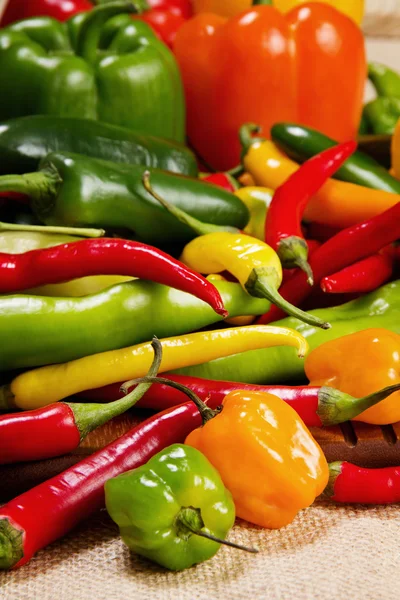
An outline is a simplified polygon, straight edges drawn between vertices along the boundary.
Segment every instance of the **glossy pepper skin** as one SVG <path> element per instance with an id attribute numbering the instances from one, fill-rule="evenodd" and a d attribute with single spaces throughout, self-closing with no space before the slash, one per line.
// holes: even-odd
<path id="1" fill-rule="evenodd" d="M 340 462 L 329 463 L 330 476 L 329 483 L 323 494 L 335 502 L 366 504 L 392 504 L 400 502 L 400 467 L 390 467 L 378 469 L 366 469 L 350 463 Z"/>
<path id="2" fill-rule="evenodd" d="M 130 129 L 93 120 L 43 115 L 34 115 L 12 119 L 0 124 L 0 174 L 18 173 L 22 174 L 37 169 L 41 160 L 52 152 L 66 151 L 119 163 L 141 165 L 181 174 L 197 177 L 198 171 L 195 156 L 189 149 L 180 144 L 152 136 L 139 134 Z"/>
<path id="3" fill-rule="evenodd" d="M 336 145 L 336 141 L 314 129 L 293 123 L 277 123 L 271 129 L 271 138 L 292 160 L 301 163 L 321 152 Z M 348 157 L 344 164 L 332 175 L 333 178 L 378 190 L 387 191 L 396 194 L 400 194 L 400 181 L 394 177 L 380 164 L 370 156 L 357 149 L 352 156 Z"/>
<path id="4" fill-rule="evenodd" d="M 43 232 L 5 231 L 0 231 L 0 253 L 16 254 L 17 255 L 34 250 L 48 248 L 59 245 L 78 241 L 83 238 L 67 235 Z M 33 295 L 77 297 L 96 293 L 114 285 L 127 281 L 132 278 L 117 276 L 96 276 L 92 277 L 85 277 L 59 284 L 39 286 L 30 291 Z"/>
<path id="5" fill-rule="evenodd" d="M 370 328 L 384 328 L 400 335 L 400 281 L 395 281 L 386 285 L 371 293 L 337 307 L 309 311 L 314 315 L 331 323 L 331 329 L 324 331 L 301 322 L 293 318 L 286 318 L 274 323 L 275 326 L 289 327 L 301 332 L 307 340 L 312 350 L 324 343 L 360 331 Z M 305 380 L 304 367 L 304 361 L 299 361 L 294 353 L 288 348 L 270 348 L 240 354 L 193 367 L 177 370 L 176 373 L 209 379 L 235 381 L 257 384 L 270 384 Z"/>
<path id="6" fill-rule="evenodd" d="M 60 21 L 64 21 L 76 14 L 86 11 L 91 10 L 92 4 L 87 0 L 9 0 L 0 22 L 0 27 L 5 27 L 13 22 L 38 16 L 46 16 L 51 17 Z"/>
<path id="7" fill-rule="evenodd" d="M 104 352 L 62 364 L 50 365 L 26 372 L 14 378 L 10 384 L 0 387 L 0 411 L 18 407 L 28 410 L 49 404 L 85 390 L 127 380 L 130 377 L 143 377 L 149 369 L 152 350 L 149 342 L 108 352 Z M 263 326 L 249 326 L 221 330 L 197 332 L 183 336 L 161 339 L 163 356 L 160 372 L 171 370 L 247 350 L 277 345 L 288 345 L 297 349 L 298 357 L 304 357 L 309 347 L 301 335 L 289 329 Z"/>
<path id="8" fill-rule="evenodd" d="M 224 540 L 235 521 L 235 506 L 230 493 L 225 487 L 218 472 L 201 452 L 189 446 L 181 444 L 174 444 L 154 456 L 144 465 L 107 481 L 105 485 L 105 498 L 107 511 L 119 527 L 122 538 L 129 549 L 171 570 L 182 570 L 204 561 L 214 556 L 220 547 L 219 543 L 196 536 L 193 531 L 199 530 Z"/>
<path id="9" fill-rule="evenodd" d="M 181 69 L 186 94 L 188 135 L 192 145 L 207 162 L 217 170 L 225 170 L 236 166 L 240 157 L 238 130 L 242 124 L 251 121 L 259 123 L 267 133 L 274 123 L 284 120 L 291 120 L 313 126 L 343 142 L 356 137 L 361 114 L 366 70 L 363 36 L 356 24 L 330 6 L 315 3 L 303 6 L 283 15 L 273 6 L 256 6 L 228 20 L 215 14 L 203 13 L 185 23 L 179 31 L 174 44 L 174 51 Z"/>
<path id="10" fill-rule="evenodd" d="M 218 322 L 223 319 L 207 304 L 191 295 L 166 286 L 147 281 L 135 280 L 113 286 L 88 296 L 72 298 L 54 298 L 29 295 L 12 295 L 0 297 L 0 334 L 2 339 L 8 341 L 0 346 L 0 371 L 64 362 L 89 355 L 147 341 L 155 334 L 160 338 L 188 333 Z M 230 315 L 261 314 L 270 306 L 268 301 L 249 297 L 239 284 L 215 280 L 214 284 L 221 294 L 225 305 Z"/>
<path id="11" fill-rule="evenodd" d="M 38 173 L 0 177 L 0 191 L 18 191 L 31 197 L 32 208 L 37 217 L 47 225 L 70 225 L 77 228 L 81 224 L 103 226 L 109 230 L 130 230 L 138 240 L 159 246 L 173 243 L 177 245 L 187 242 L 195 236 L 193 230 L 172 216 L 144 189 L 142 181 L 146 167 L 116 163 L 65 152 L 49 154 L 41 163 Z M 167 200 L 203 222 L 243 228 L 249 220 L 248 208 L 232 194 L 205 182 L 154 169 L 151 173 L 153 188 Z"/>
<path id="12" fill-rule="evenodd" d="M 237 390 L 224 397 L 221 413 L 208 421 L 203 427 L 190 433 L 185 442 L 201 451 L 218 470 L 225 485 L 231 492 L 235 503 L 237 516 L 255 524 L 272 529 L 281 528 L 293 521 L 299 511 L 313 503 L 315 499 L 325 488 L 329 477 L 327 462 L 321 450 L 300 418 L 292 408 L 275 395 Z"/>
<path id="13" fill-rule="evenodd" d="M 18 22 L 0 31 L 0 68 L 2 75 L 2 93 L 0 101 L 0 119 L 7 120 L 14 117 L 35 114 L 93 119 L 127 127 L 136 131 L 177 141 L 184 141 L 184 100 L 179 72 L 171 52 L 155 35 L 146 23 L 129 19 L 129 24 L 112 27 L 112 16 L 135 9 L 130 2 L 121 1 L 108 5 L 100 6 L 82 15 L 78 15 L 63 23 L 49 17 L 39 17 Z"/>
<path id="14" fill-rule="evenodd" d="M 383 387 L 400 381 L 400 355 L 399 351 L 400 335 L 385 329 L 375 329 L 369 328 L 323 344 L 311 352 L 305 363 L 305 372 L 312 385 L 329 385 L 358 397 L 371 393 Z M 394 423 L 400 420 L 400 393 L 394 393 L 376 406 L 360 414 L 355 420 L 379 425 L 384 424 Z"/>
<path id="15" fill-rule="evenodd" d="M 320 224 L 339 229 L 345 228 L 376 216 L 399 202 L 399 195 L 350 183 L 329 179 L 309 202 L 304 215 L 305 221 Z M 270 140 L 263 141 L 257 138 L 243 158 L 244 168 L 251 174 L 257 186 L 267 186 L 274 190 L 281 185 L 294 173 L 299 169 L 299 165 L 289 158 Z"/>

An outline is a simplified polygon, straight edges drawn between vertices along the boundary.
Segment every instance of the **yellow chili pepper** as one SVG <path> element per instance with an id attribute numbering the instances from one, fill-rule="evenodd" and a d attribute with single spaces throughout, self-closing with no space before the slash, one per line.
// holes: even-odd
<path id="1" fill-rule="evenodd" d="M 400 199 L 399 195 L 373 189 L 346 182 L 329 179 L 309 203 L 305 212 L 305 220 L 317 222 L 339 228 L 345 228 L 378 215 L 398 203 Z M 249 130 L 257 131 L 257 126 L 245 126 L 242 130 L 242 143 L 244 151 L 243 160 L 244 167 L 252 176 L 258 186 L 265 186 L 275 190 L 287 180 L 299 167 L 295 162 L 290 159 L 271 141 L 258 137 L 251 138 L 246 135 Z"/>
<path id="2" fill-rule="evenodd" d="M 264 241 L 265 237 L 265 223 L 267 212 L 273 197 L 274 191 L 269 188 L 263 187 L 249 186 L 238 189 L 235 193 L 248 208 L 250 215 L 250 221 L 244 229 L 244 233 Z"/>
<path id="3" fill-rule="evenodd" d="M 375 392 L 384 387 L 400 382 L 400 335 L 385 329 L 375 329 L 364 330 L 325 343 L 311 352 L 305 363 L 305 371 L 310 381 L 310 385 L 326 385 L 334 387 L 343 392 L 359 397 Z M 400 392 L 395 392 L 375 406 L 358 415 L 354 420 L 380 425 L 395 423 L 400 420 Z"/>
<path id="4" fill-rule="evenodd" d="M 294 316 L 307 323 L 327 329 L 330 325 L 288 303 L 277 291 L 282 281 L 282 269 L 280 261 L 275 251 L 265 243 L 247 235 L 227 232 L 215 232 L 197 237 L 186 245 L 181 256 L 182 262 L 203 274 L 218 273 L 225 270 L 231 272 L 248 292 L 251 295 L 268 299 L 290 315 Z"/>
<path id="5" fill-rule="evenodd" d="M 8 385 L 0 387 L 0 410 L 15 408 L 26 410 L 42 407 L 82 391 L 143 376 L 148 372 L 153 356 L 153 350 L 150 342 L 117 350 L 100 353 L 62 364 L 51 365 L 32 370 L 19 375 Z M 172 338 L 166 338 L 161 341 L 163 353 L 160 373 L 184 367 L 200 364 L 223 357 L 251 350 L 275 346 L 287 345 L 297 348 L 299 357 L 303 357 L 309 348 L 306 340 L 297 332 L 287 328 L 259 325 L 246 327 L 225 329 L 207 332 L 200 332 Z"/>
<path id="6" fill-rule="evenodd" d="M 218 470 L 225 485 L 232 494 L 238 516 L 254 524 L 273 529 L 280 528 L 290 523 L 300 510 L 312 504 L 317 496 L 324 490 L 329 478 L 327 462 L 320 448 L 301 419 L 291 407 L 279 398 L 271 394 L 238 390 L 226 395 L 222 405 L 222 411 L 188 436 L 185 443 L 199 449 Z"/>

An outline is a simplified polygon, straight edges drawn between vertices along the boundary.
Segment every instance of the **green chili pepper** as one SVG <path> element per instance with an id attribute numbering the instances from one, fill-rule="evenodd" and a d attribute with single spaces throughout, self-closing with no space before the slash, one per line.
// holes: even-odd
<path id="1" fill-rule="evenodd" d="M 335 146 L 337 142 L 318 131 L 305 126 L 289 123 L 278 123 L 271 128 L 271 137 L 290 157 L 300 163 L 331 147 Z M 347 159 L 340 169 L 335 173 L 334 178 L 375 189 L 387 191 L 393 193 L 400 194 L 400 181 L 391 176 L 378 162 L 363 152 L 357 151 Z"/>
<path id="2" fill-rule="evenodd" d="M 379 96 L 400 98 L 400 74 L 383 64 L 371 62 L 368 66 L 368 78 L 374 86 L 378 95 Z"/>
<path id="3" fill-rule="evenodd" d="M 222 319 L 209 305 L 189 294 L 150 281 L 136 280 L 114 286 L 92 295 L 76 298 L 54 298 L 26 295 L 0 296 L 0 371 L 64 362 L 103 351 L 117 349 L 150 340 L 155 335 L 161 338 L 188 333 L 218 322 Z M 247 314 L 259 315 L 269 310 L 271 304 L 266 300 L 249 297 L 239 284 L 225 281 L 212 281 L 222 296 L 224 304 L 231 317 Z"/>
<path id="4" fill-rule="evenodd" d="M 38 115 L 34 115 L 10 120 L 0 125 L 0 174 L 23 173 L 37 169 L 41 159 L 51 152 L 60 151 L 72 152 L 119 163 L 123 163 L 141 165 L 196 177 L 198 172 L 195 156 L 189 149 L 177 143 L 150 136 L 145 136 L 126 128 L 87 119 L 77 119 Z"/>
<path id="5" fill-rule="evenodd" d="M 382 96 L 366 104 L 363 112 L 365 117 L 368 122 L 373 133 L 377 135 L 393 135 L 395 127 L 400 117 L 400 98 Z"/>
<path id="6" fill-rule="evenodd" d="M 131 230 L 135 238 L 147 243 L 159 245 L 173 242 L 178 245 L 193 239 L 196 235 L 191 228 L 176 219 L 145 190 L 142 180 L 146 167 L 115 163 L 69 153 L 52 153 L 42 161 L 38 172 L 24 175 L 0 176 L 0 192 L 20 192 L 31 197 L 33 211 L 40 220 L 48 225 L 90 226 L 103 227 L 108 230 Z M 205 223 L 242 228 L 247 224 L 249 213 L 247 207 L 233 194 L 206 182 L 158 170 L 151 170 L 151 178 L 154 189 L 169 202 Z"/>
<path id="7" fill-rule="evenodd" d="M 123 24 L 110 29 L 108 21 L 117 14 L 136 12 L 133 2 L 120 1 L 99 6 L 64 23 L 51 18 L 39 17 L 20 21 L 0 31 L 0 70 L 1 74 L 0 119 L 5 120 L 15 117 L 32 114 L 42 114 L 92 119 L 127 127 L 140 132 L 182 142 L 184 138 L 184 95 L 178 66 L 171 52 L 156 36 L 148 25 L 140 20 L 124 19 Z"/>
<path id="8" fill-rule="evenodd" d="M 171 570 L 182 570 L 204 561 L 215 555 L 221 545 L 215 541 L 198 535 L 210 535 L 224 540 L 235 521 L 235 507 L 230 493 L 225 487 L 217 471 L 202 453 L 190 446 L 175 444 L 158 453 L 144 465 L 107 481 L 105 485 L 106 508 L 109 514 L 119 527 L 123 541 L 133 551 Z"/>
<path id="9" fill-rule="evenodd" d="M 297 330 L 306 338 L 312 350 L 327 341 L 369 328 L 384 328 L 400 334 L 400 280 L 388 284 L 371 293 L 338 307 L 308 311 L 313 315 L 333 325 L 330 330 L 323 330 L 311 326 L 293 318 L 285 318 L 270 325 L 288 327 Z M 292 380 L 297 381 L 304 380 L 304 361 L 298 359 L 296 353 L 292 349 L 284 347 L 276 347 L 263 350 L 251 351 L 220 359 L 204 364 L 175 371 L 177 373 L 209 379 L 235 381 L 258 384 L 281 383 Z"/>

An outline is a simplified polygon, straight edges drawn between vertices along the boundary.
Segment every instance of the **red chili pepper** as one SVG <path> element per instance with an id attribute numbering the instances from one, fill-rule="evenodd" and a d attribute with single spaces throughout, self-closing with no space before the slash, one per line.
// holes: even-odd
<path id="1" fill-rule="evenodd" d="M 0 416 L 0 464 L 6 464 L 44 459 L 58 456 L 72 452 L 89 433 L 113 418 L 125 412 L 137 403 L 152 384 L 137 385 L 134 391 L 122 398 L 120 391 L 116 401 L 106 404 L 79 404 L 60 402 L 35 410 Z M 153 362 L 149 370 L 149 376 L 156 376 L 160 367 L 162 356 L 162 346 L 156 338 L 151 342 L 155 353 Z"/>
<path id="2" fill-rule="evenodd" d="M 218 291 L 211 282 L 167 254 L 158 249 L 139 242 L 120 239 L 102 238 L 84 240 L 42 249 L 34 250 L 21 254 L 15 255 L 0 253 L 0 293 L 8 293 L 52 283 L 57 283 L 91 275 L 122 275 L 149 279 L 194 295 L 209 304 L 219 314 L 227 316 L 227 312 L 224 308 L 222 299 Z"/>
<path id="3" fill-rule="evenodd" d="M 336 502 L 351 503 L 374 504 L 387 504 L 400 502 L 400 467 L 392 467 L 377 469 L 371 469 L 363 468 L 347 462 L 334 462 L 329 465 L 330 473 L 329 483 L 324 494 Z"/>
<path id="4" fill-rule="evenodd" d="M 4 27 L 16 21 L 37 16 L 48 16 L 59 20 L 64 21 L 78 13 L 93 9 L 93 4 L 88 0 L 9 0 L 5 11 L 1 20 L 1 27 Z"/>
<path id="5" fill-rule="evenodd" d="M 183 443 L 190 432 L 202 425 L 202 416 L 193 402 L 189 401 L 175 408 L 167 410 L 148 419 L 115 441 L 56 476 L 15 498 L 0 508 L 0 569 L 7 569 L 21 566 L 30 560 L 37 551 L 64 535 L 91 514 L 104 506 L 104 485 L 106 481 L 122 473 L 145 464 L 151 457 L 173 443 Z M 41 518 L 37 518 L 39 506 Z M 211 409 L 217 407 L 210 402 Z"/>
<path id="6" fill-rule="evenodd" d="M 330 225 L 319 223 L 314 222 L 310 222 L 303 225 L 307 234 L 306 237 L 308 238 L 312 238 L 322 243 L 326 242 L 326 241 L 334 236 L 342 230 Z"/>
<path id="7" fill-rule="evenodd" d="M 355 398 L 328 386 L 320 387 L 303 386 L 298 387 L 260 385 L 235 382 L 209 380 L 187 376 L 171 375 L 164 375 L 163 378 L 187 387 L 203 400 L 215 406 L 221 404 L 225 396 L 230 392 L 238 390 L 254 391 L 273 394 L 279 397 L 291 406 L 299 415 L 308 427 L 319 427 L 331 425 L 346 421 L 361 413 L 366 402 L 374 404 L 393 393 L 393 385 L 366 398 Z M 161 411 L 184 402 L 185 394 L 181 391 L 167 385 L 153 384 L 138 403 L 137 407 Z M 79 396 L 98 401 L 106 402 L 119 397 L 121 384 L 112 384 L 105 387 L 80 393 Z M 399 388 L 400 384 L 394 387 Z"/>
<path id="8" fill-rule="evenodd" d="M 213 173 L 203 178 L 203 180 L 207 182 L 211 183 L 228 191 L 234 193 L 239 187 L 238 183 L 229 173 L 219 172 L 217 173 Z"/>
<path id="9" fill-rule="evenodd" d="M 336 272 L 352 264 L 377 252 L 400 237 L 400 202 L 389 209 L 373 218 L 343 230 L 322 245 L 310 258 L 310 265 L 313 271 L 315 283 L 319 285 L 323 277 Z M 288 301 L 297 307 L 310 295 L 312 289 L 308 284 L 305 274 L 298 270 L 291 278 L 287 280 L 279 290 L 280 294 Z M 257 323 L 264 324 L 278 320 L 286 316 L 284 312 L 273 305 L 269 312 L 260 317 Z"/>
<path id="10" fill-rule="evenodd" d="M 303 214 L 309 201 L 322 186 L 340 167 L 343 163 L 356 149 L 356 142 L 350 141 L 328 149 L 306 161 L 296 172 L 289 177 L 285 183 L 276 189 L 267 213 L 265 228 L 265 240 L 278 254 L 284 268 L 300 267 L 307 275 L 308 281 L 313 286 L 313 275 L 308 262 L 308 249 L 307 244 L 303 236 L 301 223 Z"/>
<path id="11" fill-rule="evenodd" d="M 332 275 L 327 276 L 322 279 L 320 284 L 323 292 L 332 294 L 345 293 L 366 293 L 371 292 L 390 280 L 392 276 L 394 268 L 394 256 L 390 248 L 388 251 L 376 254 L 355 263 L 343 269 Z"/>

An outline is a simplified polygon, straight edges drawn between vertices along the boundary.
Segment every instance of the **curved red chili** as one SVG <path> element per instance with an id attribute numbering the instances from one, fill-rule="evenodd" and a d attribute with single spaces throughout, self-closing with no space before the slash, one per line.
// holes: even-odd
<path id="1" fill-rule="evenodd" d="M 43 249 L 34 250 L 21 254 L 15 255 L 0 253 L 0 293 L 10 293 L 52 283 L 58 283 L 91 275 L 122 275 L 148 279 L 180 290 L 192 294 L 210 305 L 219 314 L 227 316 L 227 312 L 224 308 L 222 299 L 218 291 L 211 282 L 160 250 L 142 243 L 123 239 L 101 238 L 99 239 L 88 239 Z"/>
<path id="2" fill-rule="evenodd" d="M 298 267 L 306 273 L 310 284 L 313 284 L 312 272 L 308 263 L 308 247 L 303 235 L 301 221 L 305 210 L 309 201 L 322 186 L 340 167 L 343 163 L 356 149 L 356 142 L 350 141 L 326 150 L 308 160 L 280 186 L 276 189 L 267 213 L 265 228 L 265 240 L 278 254 L 284 268 L 290 268 Z"/>
<path id="3" fill-rule="evenodd" d="M 400 502 L 400 467 L 392 467 L 377 469 L 371 469 L 363 468 L 347 462 L 336 462 L 329 465 L 330 475 L 329 482 L 324 494 L 336 502 L 351 503 L 374 504 L 387 504 Z"/>
<path id="4" fill-rule="evenodd" d="M 217 381 L 178 375 L 163 375 L 164 379 L 183 385 L 190 389 L 203 400 L 214 405 L 220 405 L 224 398 L 229 392 L 237 390 L 254 391 L 274 394 L 289 404 L 299 415 L 307 426 L 321 427 L 340 423 L 359 415 L 368 406 L 374 405 L 398 389 L 400 385 L 391 386 L 364 398 L 355 398 L 338 390 L 326 386 L 320 387 L 303 386 L 299 387 L 260 385 L 226 381 Z M 167 385 L 153 384 L 138 403 L 138 407 L 156 410 L 163 410 L 176 405 L 184 401 L 185 397 L 184 393 Z M 113 384 L 99 389 L 82 392 L 79 396 L 98 401 L 106 402 L 120 396 L 120 384 Z"/>
<path id="5" fill-rule="evenodd" d="M 217 172 L 206 176 L 203 180 L 209 183 L 211 183 L 228 191 L 234 193 L 239 187 L 238 181 L 228 173 L 221 172 Z"/>
<path id="6" fill-rule="evenodd" d="M 148 419 L 115 441 L 56 476 L 15 498 L 0 508 L 0 569 L 7 569 L 21 566 L 30 560 L 37 551 L 64 535 L 80 522 L 84 520 L 92 513 L 104 506 L 104 485 L 107 480 L 146 463 L 152 456 L 173 443 L 183 443 L 189 433 L 202 424 L 202 416 L 193 402 L 189 401 L 177 407 L 167 410 Z M 38 505 L 42 516 L 38 519 Z M 210 402 L 211 409 L 217 407 Z"/>
<path id="7" fill-rule="evenodd" d="M 312 254 L 309 261 L 314 275 L 314 283 L 319 284 L 323 277 L 336 272 L 354 263 L 375 253 L 400 238 L 400 202 L 389 209 L 371 219 L 345 229 L 331 238 Z M 287 301 L 298 307 L 310 294 L 312 289 L 308 284 L 304 272 L 298 271 L 280 287 L 279 292 Z M 269 323 L 285 317 L 285 313 L 275 306 L 272 306 L 268 313 L 264 314 L 257 322 L 261 324 Z"/>
<path id="8" fill-rule="evenodd" d="M 345 293 L 366 293 L 371 292 L 390 280 L 393 274 L 395 258 L 393 254 L 389 248 L 388 251 L 376 254 L 355 263 L 341 270 L 334 274 L 324 277 L 321 281 L 320 285 L 323 292 L 332 294 Z"/>

